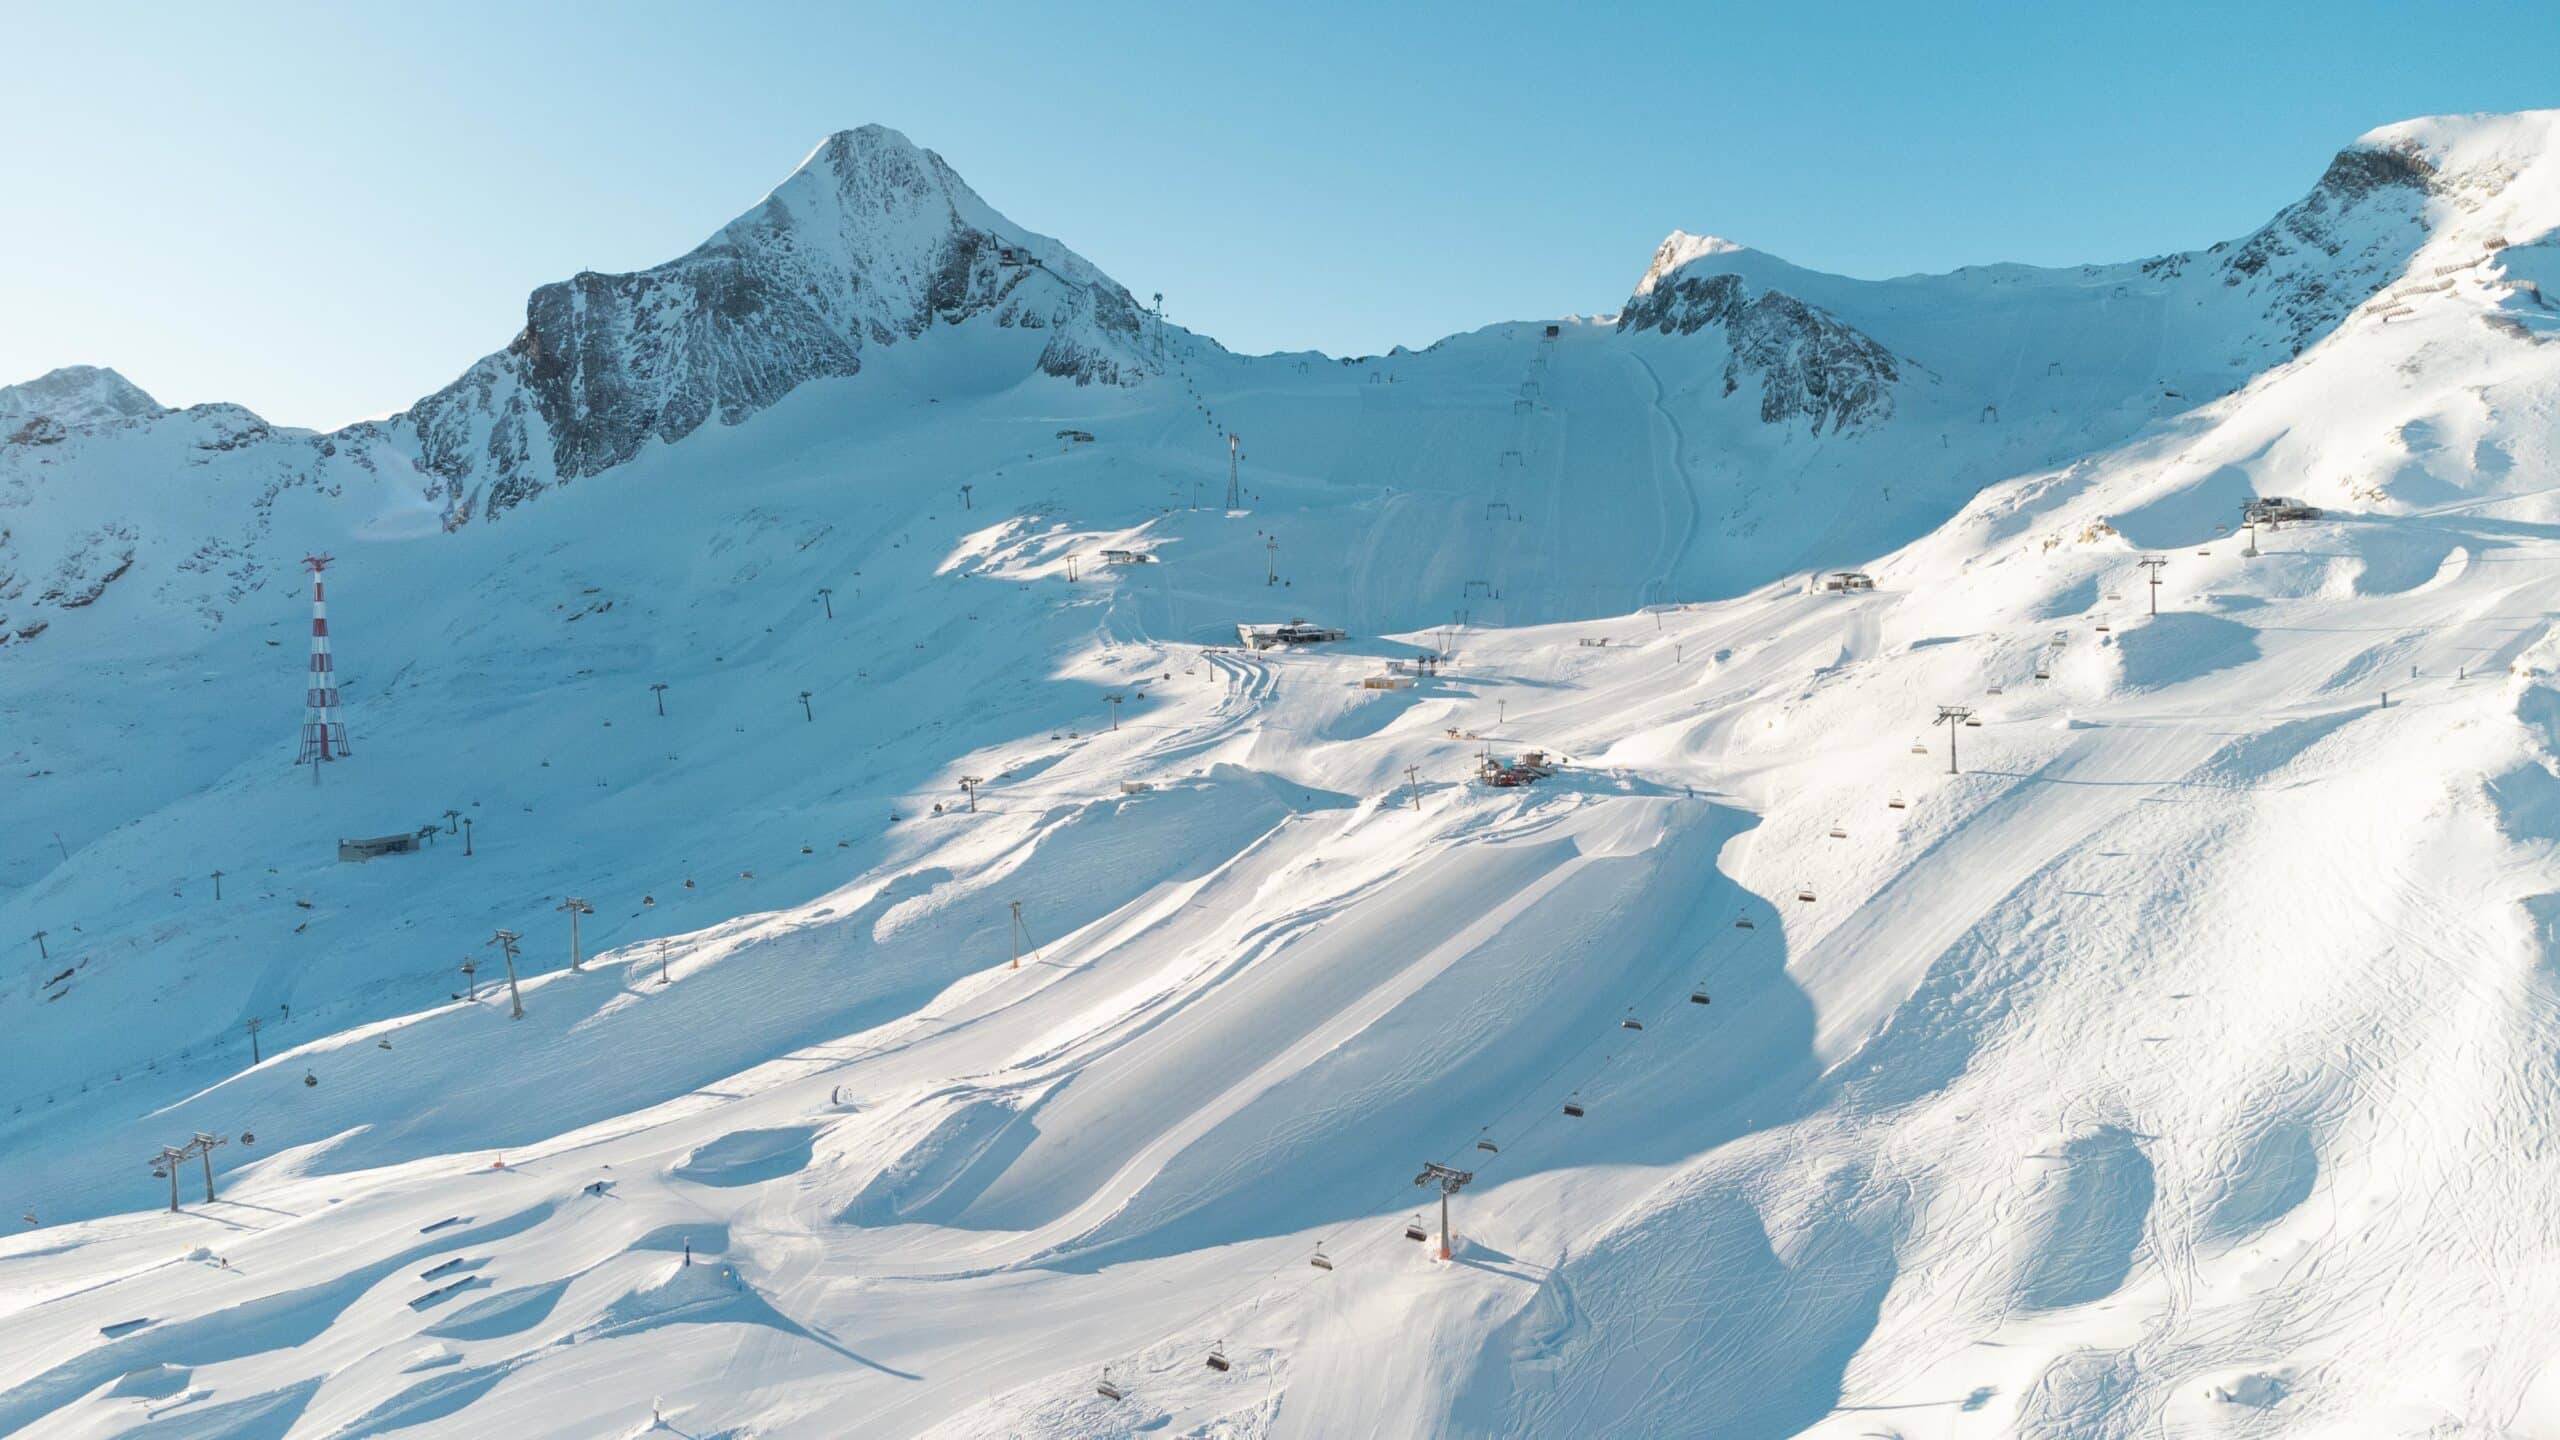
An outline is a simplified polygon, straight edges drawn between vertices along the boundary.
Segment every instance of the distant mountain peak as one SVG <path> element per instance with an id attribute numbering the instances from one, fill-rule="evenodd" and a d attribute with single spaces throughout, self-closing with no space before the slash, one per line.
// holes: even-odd
<path id="1" fill-rule="evenodd" d="M 833 133 L 755 206 L 679 259 L 632 274 L 585 273 L 538 288 L 528 302 L 526 327 L 510 345 L 385 427 L 412 429 L 421 466 L 437 477 L 448 525 L 495 515 L 556 482 L 592 475 L 631 459 L 651 438 L 672 444 L 711 419 L 735 425 L 812 380 L 858 375 L 868 353 L 919 339 L 935 328 L 978 321 L 1043 337 L 1029 371 L 1080 383 L 1132 384 L 1152 368 L 1136 303 L 1126 290 L 1059 242 L 1016 226 L 978 196 L 939 156 L 876 124 Z"/>
<path id="2" fill-rule="evenodd" d="M 1719 236 L 1694 234 L 1675 228 L 1659 245 L 1650 264 L 1635 288 L 1635 296 L 1649 296 L 1662 279 L 1694 261 L 1708 257 L 1746 253 L 1750 248 Z"/>
<path id="3" fill-rule="evenodd" d="M 32 380 L 0 387 L 0 439 L 37 440 L 87 426 L 164 414 L 169 409 L 112 368 L 84 365 L 60 367 Z"/>

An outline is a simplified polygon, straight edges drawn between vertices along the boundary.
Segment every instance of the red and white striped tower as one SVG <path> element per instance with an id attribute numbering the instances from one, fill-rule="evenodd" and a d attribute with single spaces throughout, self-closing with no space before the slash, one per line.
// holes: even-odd
<path id="1" fill-rule="evenodd" d="M 339 717 L 339 692 L 336 681 L 325 604 L 322 573 L 333 557 L 313 554 L 302 561 L 313 577 L 313 610 L 312 637 L 301 747 L 296 764 L 311 763 L 315 784 L 319 782 L 321 765 L 351 755 L 344 724 Z"/>

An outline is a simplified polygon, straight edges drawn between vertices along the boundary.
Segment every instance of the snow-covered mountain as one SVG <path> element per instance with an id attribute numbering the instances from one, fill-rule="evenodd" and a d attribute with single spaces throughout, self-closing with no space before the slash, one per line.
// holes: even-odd
<path id="1" fill-rule="evenodd" d="M 58 368 L 33 380 L 0 387 L 0 430 L 18 444 L 55 443 L 72 429 L 165 413 L 166 408 L 113 369 L 77 365 Z"/>
<path id="2" fill-rule="evenodd" d="M 1131 384 L 1152 369 L 1140 307 L 1125 290 L 1058 242 L 1020 229 L 986 204 L 938 156 L 879 126 L 833 135 L 760 204 L 683 258 L 635 275 L 583 274 L 536 291 L 517 339 L 382 428 L 442 482 L 436 490 L 451 525 L 499 513 L 557 482 L 594 475 L 631 460 L 647 442 L 677 443 L 709 420 L 735 426 L 813 380 L 859 374 L 866 355 L 946 327 L 976 324 L 1023 332 L 1022 358 L 1041 373 L 1082 383 Z"/>
<path id="3" fill-rule="evenodd" d="M 2128 1435 L 2539 1434 L 2560 1424 L 2560 1225 L 2547 1216 L 2560 1038 L 2550 921 L 2560 883 L 2555 314 L 2539 298 L 2560 247 L 2560 112 L 2415 121 L 2363 136 L 2267 228 L 2223 246 L 2141 262 L 1855 281 L 1675 232 L 1615 317 L 1501 324 L 1389 357 L 1241 356 L 1141 315 L 1118 283 L 995 215 L 934 158 L 877 129 L 836 136 L 762 206 L 677 263 L 537 291 L 520 340 L 398 418 L 318 436 L 219 406 L 93 420 L 0 452 L 0 935 L 22 935 L 0 992 L 0 1196 L 32 1221 L 0 1246 L 0 1433 L 240 1435 L 711 1435 Z M 318 778 L 292 768 L 309 606 L 294 560 L 323 549 L 353 756 Z M 1235 625 L 1301 617 L 1351 630 L 1337 646 L 1239 651 Z M 338 840 L 434 829 L 422 852 L 341 864 Z M 1426 1161 L 1467 1172 L 1444 1264 Z M 2243 501 L 2294 495 L 2327 518 L 2244 532 Z M 1484 784 L 1481 757 L 1558 757 L 1535 784 Z M 150 1164 L 198 1131 L 228 1138 L 205 1163 Z M 1807 585 L 1854 565 L 1873 590 Z"/>

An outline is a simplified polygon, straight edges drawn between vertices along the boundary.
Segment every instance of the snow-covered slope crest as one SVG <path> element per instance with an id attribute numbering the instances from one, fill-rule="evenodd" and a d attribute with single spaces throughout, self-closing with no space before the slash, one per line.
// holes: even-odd
<path id="1" fill-rule="evenodd" d="M 758 205 L 679 260 L 633 274 L 584 273 L 534 292 L 519 337 L 386 427 L 413 437 L 422 468 L 436 476 L 448 525 L 497 514 L 558 481 L 590 476 L 631 459 L 648 440 L 679 441 L 710 419 L 736 425 L 811 380 L 857 374 L 866 352 L 974 320 L 1030 334 L 1021 371 L 998 378 L 1008 383 L 1033 370 L 1079 383 L 1127 384 L 1148 370 L 1139 307 L 1126 290 L 1054 240 L 1020 229 L 988 205 L 937 155 L 880 126 L 834 134 Z"/>
<path id="2" fill-rule="evenodd" d="M 1950 400 L 1989 419 L 2030 409 L 2109 417 L 2089 441 L 2102 444 L 2156 414 L 2159 400 L 2209 400 L 2304 352 L 2374 296 L 2404 279 L 2430 284 L 2506 242 L 2548 230 L 2560 217 L 2560 187 L 2549 176 L 2556 118 L 2549 113 L 2417 120 L 2369 132 L 2337 154 L 2311 190 L 2243 239 L 2141 261 L 2059 268 L 2003 264 L 1869 282 L 1804 269 L 1725 238 L 1675 231 L 1660 244 L 1619 320 L 1621 330 L 1684 336 L 1715 330 L 1731 343 L 1725 394 L 1759 379 L 1762 419 L 1772 424 L 1803 420 L 1817 430 L 1855 428 L 1892 415 L 1900 383 L 1915 369 L 1946 383 Z"/>
<path id="3" fill-rule="evenodd" d="M 166 413 L 166 407 L 113 369 L 84 365 L 59 367 L 33 380 L 0 387 L 0 434 L 18 443 L 37 444 L 56 442 L 70 429 Z"/>

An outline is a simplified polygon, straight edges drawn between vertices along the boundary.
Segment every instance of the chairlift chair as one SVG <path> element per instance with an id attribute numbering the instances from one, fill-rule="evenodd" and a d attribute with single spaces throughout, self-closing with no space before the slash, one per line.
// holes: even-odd
<path id="1" fill-rule="evenodd" d="M 1621 1028 L 1634 1031 L 1642 1031 L 1644 1027 L 1641 1021 L 1630 1015 L 1621 1019 Z"/>
<path id="2" fill-rule="evenodd" d="M 1830 838 L 1837 839 L 1848 839 L 1848 833 L 1844 827 L 1834 826 L 1828 832 Z"/>
<path id="3" fill-rule="evenodd" d="M 1746 917 L 1738 917 L 1734 922 L 1734 928 L 1748 930 L 1756 929 L 1755 923 Z"/>
<path id="4" fill-rule="evenodd" d="M 1107 1367 L 1096 1385 L 1096 1393 L 1109 1400 L 1116 1402 L 1125 1399 L 1123 1390 L 1111 1379 Z"/>
<path id="5" fill-rule="evenodd" d="M 2101 621 L 2096 624 L 2095 628 L 2098 633 L 2110 633 L 2111 627 L 2108 623 Z"/>
<path id="6" fill-rule="evenodd" d="M 1915 738 L 1910 748 L 1910 753 L 1917 755 L 1926 755 L 1930 752 L 1924 741 Z"/>
<path id="7" fill-rule="evenodd" d="M 1797 899 L 1804 903 L 1813 903 L 1816 898 L 1815 892 L 1810 885 L 1801 887 L 1797 893 Z"/>
<path id="8" fill-rule="evenodd" d="M 1211 1349 L 1206 1358 L 1208 1368 L 1223 1373 L 1231 1370 L 1231 1363 L 1223 1352 L 1223 1342 L 1221 1341 Z"/>
<path id="9" fill-rule="evenodd" d="M 1335 1268 L 1333 1262 L 1319 1247 L 1310 1258 L 1310 1266 L 1327 1271 L 1331 1271 Z"/>
<path id="10" fill-rule="evenodd" d="M 1690 1003 L 1698 1005 L 1707 1005 L 1711 1003 L 1711 998 L 1706 990 L 1702 988 L 1692 991 L 1689 998 Z"/>
<path id="11" fill-rule="evenodd" d="M 1499 1146 L 1489 1138 L 1479 1138 L 1475 1143 L 1475 1149 L 1490 1153 L 1499 1154 Z"/>
<path id="12" fill-rule="evenodd" d="M 1897 792 L 1888 799 L 1888 808 L 1898 810 L 1907 809 L 1906 803 L 1902 795 Z"/>
<path id="13" fill-rule="evenodd" d="M 2038 680 L 2046 680 L 2051 678 L 2049 667 L 2045 664 L 2040 662 L 2034 670 L 2034 678 Z"/>
<path id="14" fill-rule="evenodd" d="M 1562 1108 L 1563 1112 L 1567 1117 L 1576 1118 L 1582 1118 L 1586 1113 L 1584 1107 L 1574 1098 L 1569 1096 Z"/>
<path id="15" fill-rule="evenodd" d="M 1409 1221 L 1404 1230 L 1405 1238 L 1411 1241 L 1420 1242 L 1428 1239 L 1428 1233 L 1417 1218 Z"/>

